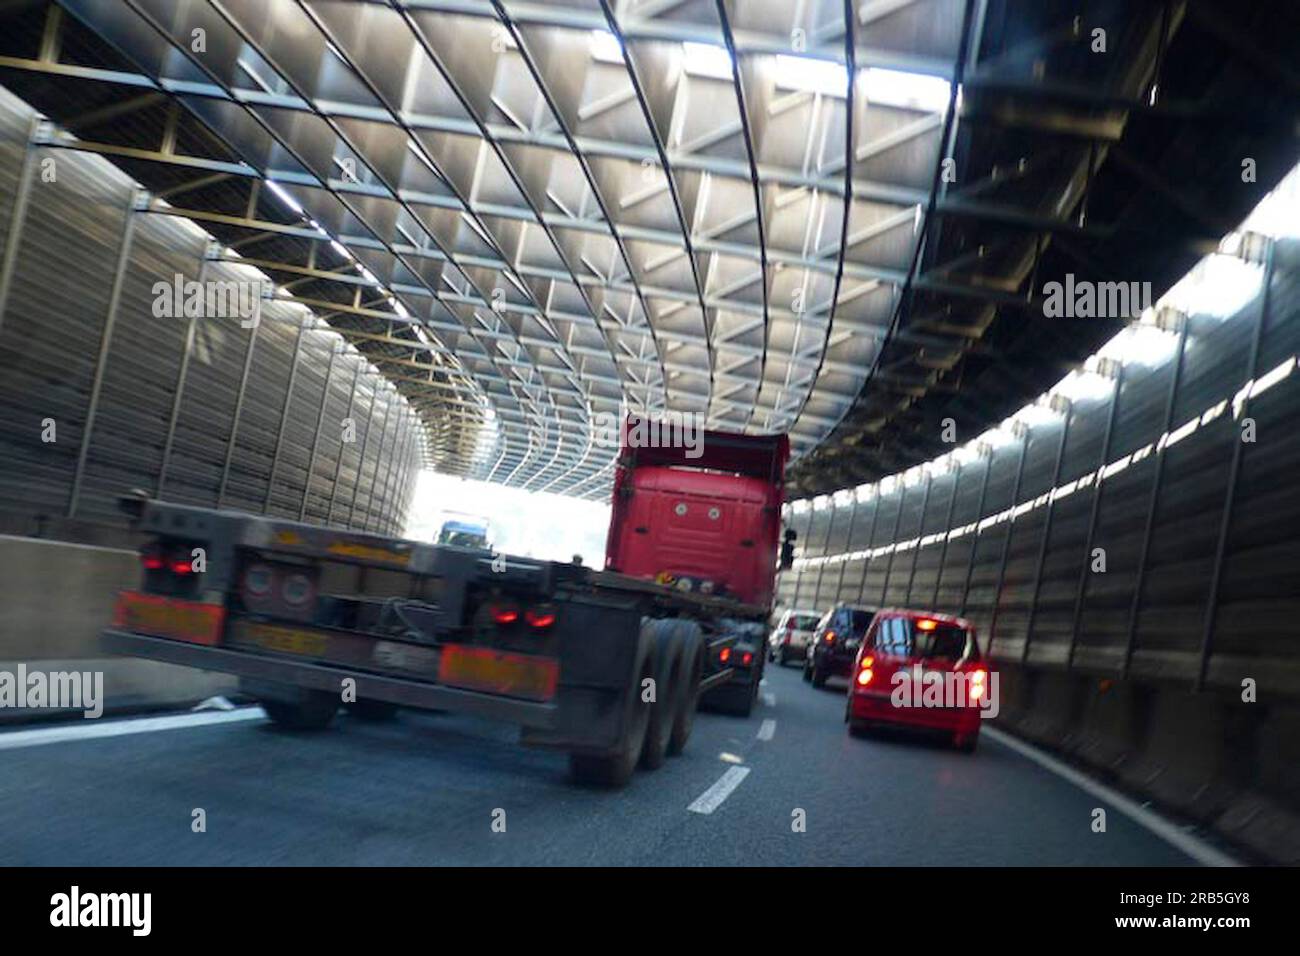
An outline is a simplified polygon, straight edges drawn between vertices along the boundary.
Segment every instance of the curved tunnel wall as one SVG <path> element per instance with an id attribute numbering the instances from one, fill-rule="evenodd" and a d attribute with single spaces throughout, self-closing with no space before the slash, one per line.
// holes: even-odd
<path id="1" fill-rule="evenodd" d="M 252 282 L 266 278 L 250 268 L 205 259 L 210 238 L 186 219 L 137 211 L 132 180 L 103 159 L 71 150 L 28 146 L 34 115 L 26 105 L 0 89 L 0 230 L 6 252 L 0 272 L 0 532 L 114 542 L 124 519 L 115 508 L 115 497 L 133 488 L 147 488 L 166 500 L 277 515 L 309 522 L 391 533 L 401 533 L 420 461 L 421 427 L 405 399 L 350 346 L 305 308 L 285 301 L 263 301 L 257 326 L 242 328 L 239 317 L 161 318 L 154 316 L 155 283 L 184 280 Z"/>
<path id="2" fill-rule="evenodd" d="M 1114 388 L 1066 405 L 991 452 L 945 469 L 921 470 L 861 502 L 840 496 L 797 505 L 790 517 L 802 543 L 801 561 L 781 581 L 779 596 L 787 605 L 823 608 L 837 600 L 932 609 L 971 617 L 996 658 L 1035 665 L 1186 681 L 1236 688 L 1247 675 L 1271 692 L 1300 695 L 1300 660 L 1296 622 L 1300 617 L 1300 500 L 1295 479 L 1300 461 L 1300 374 L 1293 374 L 1300 345 L 1300 243 L 1283 241 L 1258 272 L 1271 274 L 1269 289 L 1228 318 L 1193 314 L 1168 338 L 1170 357 L 1153 365 L 1125 363 Z M 1255 380 L 1254 396 L 1241 403 L 1242 389 Z"/>
<path id="3" fill-rule="evenodd" d="M 905 480 L 795 504 L 786 518 L 800 534 L 801 559 L 779 582 L 778 599 L 786 606 L 824 609 L 836 601 L 933 609 L 972 618 L 1001 678 L 1000 724 L 1089 766 L 1097 774 L 1229 837 L 1267 861 L 1300 862 L 1300 500 L 1300 368 L 1300 243 L 1280 240 L 1259 273 L 1268 276 L 1266 291 L 1228 318 L 1192 314 L 1168 340 L 1168 360 L 1124 364 L 1117 386 L 1069 404 L 985 455 L 961 456 L 960 466 L 916 470 Z"/>

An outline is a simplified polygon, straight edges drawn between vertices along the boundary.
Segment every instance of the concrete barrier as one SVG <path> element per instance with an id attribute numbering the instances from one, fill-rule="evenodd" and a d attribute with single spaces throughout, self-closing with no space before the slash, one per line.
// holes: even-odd
<path id="1" fill-rule="evenodd" d="M 111 620 L 116 591 L 138 585 L 139 569 L 137 554 L 128 550 L 22 537 L 0 536 L 0 671 L 15 675 L 20 664 L 31 672 L 75 671 L 103 673 L 104 712 L 119 712 L 188 705 L 215 695 L 235 693 L 237 682 L 231 677 L 155 662 L 102 656 L 97 647 L 97 632 Z M 57 709 L 0 706 L 0 722 L 39 719 L 62 715 Z"/>
<path id="2" fill-rule="evenodd" d="M 997 663 L 1002 706 L 996 725 L 1062 755 L 1097 777 L 1224 836 L 1265 860 L 1290 865 L 1300 864 L 1300 705 L 1290 700 L 1246 702 L 1226 694 L 1192 692 L 1186 684 L 1123 682 L 1098 675 Z"/>

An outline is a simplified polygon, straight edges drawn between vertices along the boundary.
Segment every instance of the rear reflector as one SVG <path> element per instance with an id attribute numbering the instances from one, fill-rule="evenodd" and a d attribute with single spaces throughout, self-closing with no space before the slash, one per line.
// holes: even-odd
<path id="1" fill-rule="evenodd" d="M 444 646 L 439 665 L 439 681 L 449 686 L 540 701 L 548 700 L 554 697 L 558 680 L 559 664 L 555 659 L 503 652 L 486 648 L 449 644 Z"/>
<path id="2" fill-rule="evenodd" d="M 168 598 L 131 591 L 123 591 L 118 596 L 113 622 L 115 627 L 143 634 L 180 640 L 214 647 L 220 642 L 226 609 L 222 606 Z"/>

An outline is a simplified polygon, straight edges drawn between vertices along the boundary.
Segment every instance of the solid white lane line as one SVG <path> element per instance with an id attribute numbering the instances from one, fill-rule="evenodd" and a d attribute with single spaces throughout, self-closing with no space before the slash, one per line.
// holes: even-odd
<path id="1" fill-rule="evenodd" d="M 692 803 L 687 807 L 688 811 L 707 815 L 713 813 L 750 773 L 750 768 L 742 766 L 732 766 L 714 784 Z"/>
<path id="2" fill-rule="evenodd" d="M 993 739 L 1102 800 L 1135 822 L 1203 865 L 1210 866 L 1240 866 L 1240 862 L 1109 786 L 1092 779 L 1034 746 L 996 728 L 985 726 L 981 732 L 991 735 Z"/>
<path id="3" fill-rule="evenodd" d="M 757 740 L 769 741 L 773 738 L 776 727 L 776 719 L 768 718 L 763 720 L 757 734 Z"/>
<path id="4" fill-rule="evenodd" d="M 253 706 L 224 712 L 210 711 L 158 717 L 108 721 L 88 720 L 74 724 L 7 732 L 0 732 L 0 750 L 17 749 L 71 741 L 106 738 L 169 730 L 264 719 L 265 715 L 261 707 Z"/>

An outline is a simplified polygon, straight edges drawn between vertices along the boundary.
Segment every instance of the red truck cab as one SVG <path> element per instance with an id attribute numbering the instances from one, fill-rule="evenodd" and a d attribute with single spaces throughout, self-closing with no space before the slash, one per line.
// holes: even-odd
<path id="1" fill-rule="evenodd" d="M 694 447 L 647 447 L 637 440 L 636 419 L 624 422 L 615 474 L 606 555 L 606 569 L 654 581 L 686 591 L 730 597 L 743 604 L 766 608 L 771 606 L 781 533 L 784 474 L 789 448 L 787 436 L 744 435 L 700 429 Z"/>

